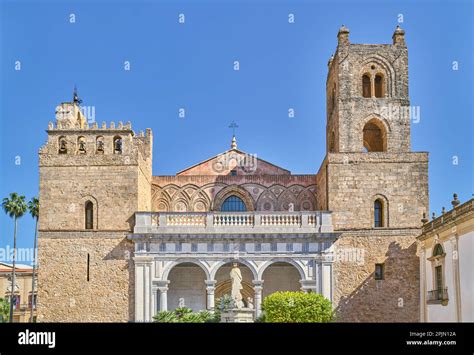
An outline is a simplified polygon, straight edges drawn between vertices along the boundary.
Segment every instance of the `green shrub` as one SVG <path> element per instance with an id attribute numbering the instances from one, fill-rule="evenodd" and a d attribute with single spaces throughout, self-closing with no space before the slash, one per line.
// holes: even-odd
<path id="1" fill-rule="evenodd" d="M 174 311 L 162 311 L 156 314 L 153 318 L 154 322 L 167 323 L 196 323 L 215 322 L 215 315 L 208 311 L 202 311 L 195 313 L 190 309 L 185 307 L 175 309 Z"/>
<path id="2" fill-rule="evenodd" d="M 4 323 L 8 322 L 9 318 L 9 311 L 10 307 L 9 300 L 7 299 L 0 298 L 0 323 Z"/>
<path id="3" fill-rule="evenodd" d="M 263 302 L 262 309 L 264 312 L 263 322 L 275 323 L 282 322 L 287 323 L 322 322 L 329 322 L 333 320 L 333 314 L 331 302 L 319 294 L 315 293 L 293 292 L 288 291 L 284 292 L 276 292 L 266 297 Z"/>

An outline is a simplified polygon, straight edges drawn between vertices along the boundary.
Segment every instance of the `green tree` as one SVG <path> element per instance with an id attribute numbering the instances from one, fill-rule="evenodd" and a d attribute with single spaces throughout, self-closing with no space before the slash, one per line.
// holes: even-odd
<path id="1" fill-rule="evenodd" d="M 35 221 L 35 227 L 34 244 L 33 255 L 32 286 L 31 312 L 30 315 L 30 322 L 34 322 L 33 321 L 34 308 L 36 304 L 35 293 L 35 285 L 37 257 L 37 235 L 38 229 L 39 207 L 39 201 L 37 197 L 33 197 L 28 203 L 28 209 L 31 216 Z"/>
<path id="2" fill-rule="evenodd" d="M 8 300 L 3 298 L 0 298 L 0 323 L 4 323 L 8 322 L 9 318 L 9 310 L 10 306 Z"/>
<path id="3" fill-rule="evenodd" d="M 319 294 L 315 293 L 294 292 L 286 291 L 284 292 L 276 292 L 266 297 L 263 302 L 262 307 L 264 314 L 260 321 L 271 323 L 284 323 L 331 322 L 333 319 L 333 314 L 332 305 L 330 301 Z"/>
<path id="4" fill-rule="evenodd" d="M 10 302 L 10 308 L 9 321 L 12 322 L 13 320 L 13 299 L 15 283 L 16 271 L 16 244 L 17 236 L 18 218 L 20 218 L 24 215 L 27 210 L 27 205 L 25 201 L 25 196 L 21 196 L 14 192 L 8 197 L 4 198 L 2 203 L 2 207 L 6 214 L 10 217 L 14 219 L 14 238 L 12 272 L 12 282 Z"/>

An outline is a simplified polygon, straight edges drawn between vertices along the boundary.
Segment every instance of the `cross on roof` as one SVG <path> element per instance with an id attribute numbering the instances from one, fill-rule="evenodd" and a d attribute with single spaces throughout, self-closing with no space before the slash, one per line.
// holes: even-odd
<path id="1" fill-rule="evenodd" d="M 232 128 L 233 132 L 233 136 L 235 136 L 235 129 L 239 127 L 235 122 L 236 121 L 232 121 L 230 125 L 229 124 L 229 128 Z"/>

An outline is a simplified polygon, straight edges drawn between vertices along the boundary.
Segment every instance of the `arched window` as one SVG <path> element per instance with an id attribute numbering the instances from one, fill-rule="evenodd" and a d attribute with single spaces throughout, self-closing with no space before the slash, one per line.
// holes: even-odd
<path id="1" fill-rule="evenodd" d="M 59 154 L 66 154 L 67 152 L 67 143 L 66 138 L 62 136 L 63 137 L 60 137 L 58 142 L 59 150 Z"/>
<path id="2" fill-rule="evenodd" d="M 82 154 L 86 153 L 86 143 L 85 138 L 81 136 L 81 137 L 78 138 L 78 149 L 79 153 L 83 153 Z"/>
<path id="3" fill-rule="evenodd" d="M 443 256 L 444 252 L 442 245 L 438 243 L 438 244 L 435 245 L 433 252 L 433 256 Z"/>
<path id="4" fill-rule="evenodd" d="M 372 97 L 371 88 L 371 80 L 369 75 L 368 74 L 364 74 L 362 78 L 362 94 L 364 98 L 368 98 Z"/>
<path id="5" fill-rule="evenodd" d="M 381 200 L 377 199 L 374 203 L 374 227 L 383 227 L 383 204 Z"/>
<path id="6" fill-rule="evenodd" d="M 114 154 L 121 154 L 122 152 L 122 138 L 118 136 L 116 137 L 114 137 Z"/>
<path id="7" fill-rule="evenodd" d="M 96 139 L 96 152 L 99 154 L 103 154 L 104 152 L 104 141 L 102 136 L 98 136 Z"/>
<path id="8" fill-rule="evenodd" d="M 221 211 L 247 211 L 246 205 L 245 204 L 242 199 L 234 195 L 231 196 L 227 198 L 226 198 L 221 207 Z"/>
<path id="9" fill-rule="evenodd" d="M 91 201 L 87 201 L 85 205 L 85 229 L 93 229 L 93 204 Z"/>
<path id="10" fill-rule="evenodd" d="M 382 122 L 376 119 L 373 119 L 366 123 L 363 129 L 363 145 L 367 152 L 382 152 L 387 150 L 386 134 L 385 127 Z"/>
<path id="11" fill-rule="evenodd" d="M 375 77 L 374 83 L 375 91 L 375 97 L 380 98 L 384 97 L 384 87 L 383 89 L 384 82 L 383 77 L 381 74 L 377 74 Z"/>

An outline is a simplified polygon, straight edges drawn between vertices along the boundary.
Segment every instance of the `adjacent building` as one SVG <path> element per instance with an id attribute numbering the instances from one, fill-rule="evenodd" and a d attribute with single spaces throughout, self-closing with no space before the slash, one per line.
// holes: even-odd
<path id="1" fill-rule="evenodd" d="M 428 222 L 425 218 L 422 233 L 418 238 L 420 250 L 420 318 L 422 322 L 474 322 L 474 263 L 473 259 L 474 245 L 474 198 L 462 204 L 454 194 L 453 209 L 447 212 L 443 210 L 442 215 Z"/>
<path id="2" fill-rule="evenodd" d="M 33 268 L 28 265 L 16 264 L 15 273 L 15 282 L 13 294 L 13 299 L 12 296 L 12 264 L 0 262 L 0 298 L 8 299 L 12 299 L 14 305 L 13 322 L 29 322 L 32 308 L 33 306 L 33 321 L 36 321 L 36 292 L 32 294 L 32 286 Z"/>

